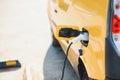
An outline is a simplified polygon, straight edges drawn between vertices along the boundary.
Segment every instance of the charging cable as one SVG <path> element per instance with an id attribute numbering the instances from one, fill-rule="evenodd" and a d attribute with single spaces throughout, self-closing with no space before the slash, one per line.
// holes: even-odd
<path id="1" fill-rule="evenodd" d="M 75 44 L 77 41 L 81 41 L 82 40 L 82 41 L 88 41 L 89 40 L 89 34 L 87 32 L 80 33 L 79 36 L 72 40 L 70 44 L 69 45 L 66 52 L 66 56 L 64 61 L 63 70 L 62 70 L 62 76 L 61 76 L 61 80 L 63 80 L 64 77 L 64 72 L 65 72 L 66 62 L 67 62 L 67 58 L 69 53 L 69 49 L 70 49 L 70 47 L 72 46 L 72 44 Z M 82 50 L 82 49 L 81 49 Z M 82 51 L 81 52 L 82 52 Z"/>
<path id="2" fill-rule="evenodd" d="M 66 56 L 64 62 L 62 73 L 61 80 L 63 80 L 64 76 L 65 69 L 67 60 L 68 55 L 70 47 L 72 46 L 73 42 L 71 42 L 67 49 Z"/>

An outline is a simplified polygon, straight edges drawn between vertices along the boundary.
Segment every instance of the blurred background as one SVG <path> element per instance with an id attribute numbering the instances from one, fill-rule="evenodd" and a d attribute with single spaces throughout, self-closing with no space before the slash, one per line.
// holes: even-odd
<path id="1" fill-rule="evenodd" d="M 22 66 L 22 68 L 13 70 L 5 71 L 0 71 L 0 80 L 23 80 L 23 76 L 24 68 L 29 65 L 32 69 L 33 72 L 32 72 L 35 78 L 34 80 L 59 80 L 59 79 L 61 76 L 61 72 L 63 65 L 64 58 L 65 56 L 62 51 L 60 47 L 56 48 L 51 45 L 52 40 L 51 37 L 50 26 L 47 13 L 47 0 L 0 0 L 0 61 L 10 60 L 14 60 L 15 59 L 19 60 Z M 67 62 L 67 66 L 65 74 L 65 79 L 63 80 L 79 80 L 76 74 L 72 68 L 69 62 Z"/>

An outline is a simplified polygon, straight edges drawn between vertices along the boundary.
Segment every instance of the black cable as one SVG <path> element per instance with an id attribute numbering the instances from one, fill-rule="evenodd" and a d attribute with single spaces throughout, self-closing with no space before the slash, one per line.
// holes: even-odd
<path id="1" fill-rule="evenodd" d="M 66 56 L 64 62 L 62 73 L 61 80 L 63 80 L 64 76 L 64 75 L 66 64 L 69 51 L 70 48 L 73 43 L 71 42 L 68 47 L 66 52 Z"/>

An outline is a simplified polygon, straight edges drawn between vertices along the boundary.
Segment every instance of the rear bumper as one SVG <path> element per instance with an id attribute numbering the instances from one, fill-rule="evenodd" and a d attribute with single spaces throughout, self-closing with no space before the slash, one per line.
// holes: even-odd
<path id="1" fill-rule="evenodd" d="M 107 79 L 105 80 L 120 80 L 120 56 L 118 54 L 119 52 L 113 42 L 112 39 L 107 38 L 106 41 L 106 57 L 105 55 L 106 63 L 106 75 Z"/>

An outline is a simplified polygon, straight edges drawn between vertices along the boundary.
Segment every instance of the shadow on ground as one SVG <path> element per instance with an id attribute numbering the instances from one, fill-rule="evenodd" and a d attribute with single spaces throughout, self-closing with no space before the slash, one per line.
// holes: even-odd
<path id="1" fill-rule="evenodd" d="M 62 73 L 61 75 L 62 72 L 63 64 L 65 57 L 65 56 L 61 48 L 59 47 L 54 47 L 51 45 L 48 50 L 44 61 L 44 80 L 60 80 Z M 79 80 L 79 79 L 75 72 L 71 66 L 68 60 L 67 63 L 66 67 L 64 80 Z"/>
<path id="2" fill-rule="evenodd" d="M 10 69 L 2 69 L 1 68 L 0 73 L 10 72 L 19 70 L 21 68 L 12 68 Z"/>

